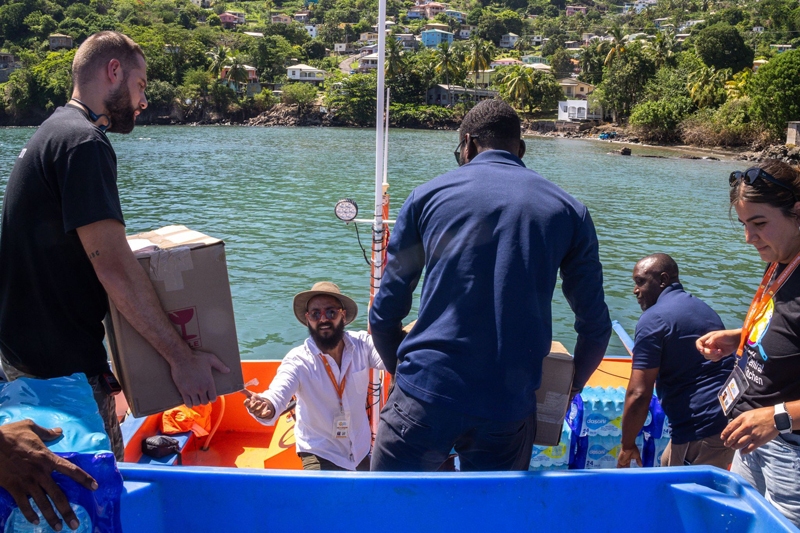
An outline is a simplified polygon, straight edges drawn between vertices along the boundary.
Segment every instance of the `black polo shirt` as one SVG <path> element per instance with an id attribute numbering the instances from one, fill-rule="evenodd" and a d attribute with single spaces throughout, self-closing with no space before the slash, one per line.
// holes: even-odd
<path id="1" fill-rule="evenodd" d="M 0 231 L 0 350 L 11 364 L 24 372 L 46 378 L 67 375 L 77 372 L 95 375 L 108 369 L 107 357 L 103 344 L 104 330 L 102 321 L 108 310 L 107 296 L 77 235 L 76 228 L 107 219 L 114 219 L 124 223 L 116 182 L 116 155 L 105 134 L 90 121 L 82 110 L 66 105 L 58 110 L 39 127 L 20 153 L 10 176 L 5 194 Z"/>

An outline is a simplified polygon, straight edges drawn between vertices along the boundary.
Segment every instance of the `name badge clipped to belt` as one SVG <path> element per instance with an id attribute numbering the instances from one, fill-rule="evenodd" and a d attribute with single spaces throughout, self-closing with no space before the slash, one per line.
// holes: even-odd
<path id="1" fill-rule="evenodd" d="M 738 401 L 749 387 L 749 382 L 741 369 L 737 364 L 718 394 L 718 399 L 726 416 L 729 414 L 733 407 Z"/>
<path id="2" fill-rule="evenodd" d="M 338 416 L 334 418 L 333 427 L 333 437 L 337 439 L 343 439 L 348 438 L 349 425 L 349 415 L 345 413 Z"/>

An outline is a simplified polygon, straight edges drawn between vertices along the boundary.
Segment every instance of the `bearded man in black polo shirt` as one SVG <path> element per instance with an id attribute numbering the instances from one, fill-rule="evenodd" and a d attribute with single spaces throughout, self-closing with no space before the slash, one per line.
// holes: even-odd
<path id="1" fill-rule="evenodd" d="M 124 452 L 113 397 L 101 387 L 103 374 L 109 372 L 102 324 L 110 298 L 131 324 L 169 363 L 172 377 L 187 406 L 209 403 L 217 398 L 211 369 L 226 373 L 230 370 L 213 354 L 192 351 L 169 322 L 147 276 L 128 246 L 118 192 L 116 156 L 105 132 L 130 133 L 137 116 L 146 106 L 146 62 L 141 48 L 127 36 L 114 32 L 100 32 L 89 37 L 79 48 L 73 62 L 73 92 L 71 100 L 45 121 L 18 155 L 5 192 L 0 239 L 0 354 L 5 372 L 10 379 L 22 376 L 49 378 L 84 372 L 91 384 L 117 459 L 121 461 Z"/>

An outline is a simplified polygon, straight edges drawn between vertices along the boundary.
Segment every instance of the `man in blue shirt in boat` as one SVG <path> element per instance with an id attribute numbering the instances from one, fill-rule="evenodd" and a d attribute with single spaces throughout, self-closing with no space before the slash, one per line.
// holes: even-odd
<path id="1" fill-rule="evenodd" d="M 728 425 L 717 396 L 734 367 L 734 358 L 726 358 L 716 362 L 708 361 L 697 350 L 695 341 L 706 333 L 725 329 L 721 319 L 707 304 L 685 291 L 679 279 L 678 265 L 668 254 L 658 253 L 642 258 L 633 269 L 634 293 L 643 312 L 636 327 L 632 367 L 623 411 L 621 444 L 617 467 L 629 467 L 632 461 L 642 466 L 641 456 L 635 440 L 646 421 L 655 384 L 664 413 L 670 421 L 671 439 L 661 457 L 661 466 L 710 465 L 728 469 L 735 451 L 724 446 L 719 434 Z"/>
<path id="2" fill-rule="evenodd" d="M 325 281 L 314 284 L 311 290 L 295 295 L 293 306 L 295 316 L 308 330 L 310 335 L 302 345 L 291 350 L 284 358 L 268 390 L 260 394 L 246 393 L 245 407 L 261 424 L 272 425 L 279 419 L 275 415 L 285 409 L 293 396 L 297 397 L 295 434 L 296 448 L 306 470 L 370 470 L 369 454 L 372 437 L 365 405 L 368 390 L 370 369 L 385 369 L 367 331 L 350 332 L 343 329 L 356 318 L 358 311 L 355 301 L 343 294 L 335 283 Z"/>
<path id="3" fill-rule="evenodd" d="M 369 316 L 374 343 L 396 384 L 382 413 L 373 453 L 372 470 L 399 471 L 436 471 L 455 447 L 462 470 L 528 470 L 536 431 L 536 391 L 540 387 L 543 359 L 550 351 L 552 336 L 552 299 L 559 271 L 563 280 L 562 289 L 576 317 L 576 332 L 574 392 L 580 390 L 602 360 L 612 330 L 604 296 L 596 233 L 587 207 L 555 185 L 524 165 L 520 118 L 512 108 L 500 100 L 486 100 L 476 105 L 465 117 L 459 130 L 460 142 L 455 154 L 460 167 L 414 189 L 400 210 L 389 244 L 386 270 Z M 424 270 L 425 274 L 416 324 L 403 340 L 401 321 L 412 308 L 412 296 Z"/>

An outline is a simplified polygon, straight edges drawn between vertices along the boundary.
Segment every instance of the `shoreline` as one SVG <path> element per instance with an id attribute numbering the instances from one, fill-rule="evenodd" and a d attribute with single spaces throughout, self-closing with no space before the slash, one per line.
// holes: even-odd
<path id="1" fill-rule="evenodd" d="M 761 150 L 754 150 L 750 147 L 708 147 L 688 145 L 664 144 L 654 144 L 642 142 L 635 138 L 629 139 L 624 130 L 620 131 L 616 139 L 599 139 L 596 134 L 584 132 L 540 132 L 526 127 L 523 120 L 523 138 L 543 138 L 577 140 L 607 143 L 616 148 L 611 148 L 608 152 L 614 152 L 626 147 L 632 150 L 631 157 L 662 157 L 636 154 L 632 149 L 637 148 L 664 150 L 684 155 L 685 159 L 758 162 L 767 159 L 776 158 L 793 165 L 800 165 L 800 147 L 788 147 L 784 144 L 775 144 Z M 283 112 L 273 113 L 266 112 L 254 117 L 239 121 L 184 121 L 172 119 L 164 121 L 164 117 L 137 125 L 141 127 L 154 126 L 226 127 L 284 127 L 301 128 L 324 127 L 355 128 L 359 129 L 374 128 L 374 125 L 357 125 L 341 122 L 332 117 L 317 117 L 311 118 L 295 111 L 283 108 Z M 391 125 L 392 128 L 410 130 L 447 131 L 457 131 L 457 126 L 450 123 L 432 124 Z M 31 125 L 5 125 L 0 128 L 38 128 Z"/>
<path id="2" fill-rule="evenodd" d="M 539 138 L 550 138 L 570 140 L 581 140 L 607 144 L 618 148 L 610 148 L 610 152 L 618 151 L 620 147 L 653 149 L 664 150 L 691 155 L 696 157 L 684 157 L 688 159 L 713 160 L 737 160 L 743 154 L 748 151 L 744 148 L 739 149 L 733 148 L 712 147 L 712 148 L 687 145 L 661 144 L 654 144 L 628 140 L 623 136 L 613 140 L 605 140 L 593 135 L 582 135 L 544 134 L 533 131 L 526 131 L 522 137 Z M 639 155 L 638 157 L 659 157 L 657 156 Z M 637 153 L 632 151 L 631 157 L 637 157 Z M 705 157 L 697 156 L 704 153 Z"/>

